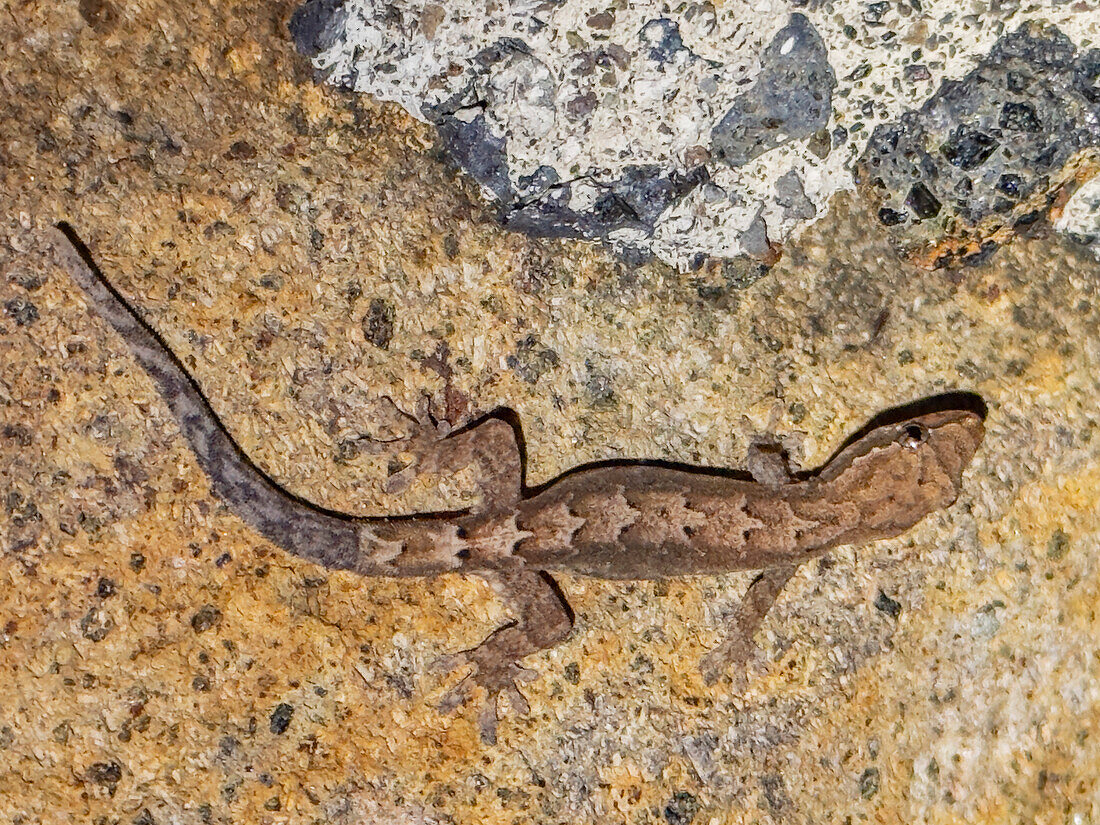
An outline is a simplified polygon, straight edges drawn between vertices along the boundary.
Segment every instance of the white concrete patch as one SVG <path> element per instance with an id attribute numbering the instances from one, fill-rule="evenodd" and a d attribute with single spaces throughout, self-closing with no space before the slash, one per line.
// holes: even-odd
<path id="1" fill-rule="evenodd" d="M 533 0 L 431 3 L 420 0 L 352 0 L 339 6 L 342 24 L 322 38 L 312 62 L 334 82 L 400 105 L 419 118 L 435 122 L 443 111 L 466 121 L 482 115 L 491 135 L 505 142 L 506 176 L 518 200 L 535 190 L 526 178 L 550 167 L 559 183 L 584 178 L 597 187 L 612 184 L 631 168 L 653 164 L 663 172 L 685 173 L 704 165 L 711 180 L 674 199 L 650 224 L 602 229 L 602 238 L 648 251 L 684 270 L 704 257 L 758 254 L 744 236 L 761 219 L 769 240 L 781 242 L 822 214 L 832 194 L 853 187 L 851 169 L 873 129 L 928 100 L 943 80 L 964 75 L 998 38 L 1030 19 L 1057 25 L 1081 51 L 1100 44 L 1100 15 L 1094 2 L 1068 3 L 1046 0 L 992 4 L 984 0 L 904 0 L 872 3 L 838 0 L 798 5 L 788 0 L 730 0 L 720 4 L 574 0 Z M 733 166 L 712 157 L 712 131 L 760 77 L 765 51 L 794 14 L 804 15 L 823 42 L 835 78 L 827 125 L 812 135 L 800 135 Z M 571 192 L 567 206 L 576 211 L 598 203 L 598 192 Z M 793 171 L 804 194 L 792 208 L 790 187 L 777 193 L 777 182 Z M 794 37 L 774 44 L 780 59 L 799 54 Z M 485 189 L 489 198 L 501 198 L 500 186 Z M 780 124 L 774 141 L 784 140 Z"/>
<path id="2" fill-rule="evenodd" d="M 1096 256 L 1100 259 L 1100 174 L 1082 185 L 1066 204 L 1061 215 L 1054 225 L 1057 231 L 1070 234 L 1088 244 Z"/>

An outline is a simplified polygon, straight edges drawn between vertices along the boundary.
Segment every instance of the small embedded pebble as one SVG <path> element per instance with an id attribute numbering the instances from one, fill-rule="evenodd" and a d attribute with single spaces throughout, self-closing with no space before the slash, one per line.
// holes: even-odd
<path id="1" fill-rule="evenodd" d="M 902 608 L 901 604 L 880 590 L 874 604 L 877 609 L 893 618 L 897 618 L 900 615 Z"/>
<path id="2" fill-rule="evenodd" d="M 191 619 L 191 625 L 195 633 L 200 634 L 221 624 L 222 616 L 221 611 L 212 605 L 207 604 L 194 613 Z"/>
<path id="3" fill-rule="evenodd" d="M 289 726 L 294 713 L 294 707 L 286 703 L 281 703 L 272 711 L 269 721 L 269 727 L 271 732 L 277 735 L 285 733 Z"/>

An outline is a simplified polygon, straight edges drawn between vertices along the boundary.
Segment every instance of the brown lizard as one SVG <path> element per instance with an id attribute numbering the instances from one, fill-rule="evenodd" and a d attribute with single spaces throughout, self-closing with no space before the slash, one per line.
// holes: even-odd
<path id="1" fill-rule="evenodd" d="M 502 415 L 490 415 L 438 441 L 422 455 L 426 471 L 447 471 L 473 463 L 482 473 L 480 504 L 464 511 L 383 517 L 357 517 L 319 507 L 285 491 L 242 452 L 179 360 L 98 271 L 70 228 L 60 225 L 55 245 L 66 268 L 90 299 L 94 309 L 121 335 L 163 396 L 218 498 L 263 536 L 286 551 L 323 566 L 367 576 L 430 576 L 446 573 L 474 574 L 488 580 L 510 605 L 515 617 L 475 648 L 447 658 L 448 665 L 472 664 L 472 671 L 441 704 L 450 710 L 470 698 L 473 684 L 489 692 L 480 727 L 485 740 L 494 741 L 498 697 L 505 694 L 514 709 L 524 713 L 528 706 L 516 683 L 534 677 L 518 661 L 564 640 L 572 629 L 573 613 L 551 574 L 561 572 L 613 579 L 647 579 L 760 570 L 735 614 L 726 639 L 702 660 L 701 670 L 708 684 L 754 655 L 753 635 L 797 566 L 836 547 L 898 536 L 929 514 L 953 504 L 960 490 L 962 474 L 984 437 L 984 404 L 966 392 L 942 396 L 878 416 L 816 472 L 790 473 L 784 453 L 775 447 L 750 449 L 750 474 L 650 461 L 606 462 L 579 467 L 533 490 L 524 485 L 524 463 L 518 429 Z"/>

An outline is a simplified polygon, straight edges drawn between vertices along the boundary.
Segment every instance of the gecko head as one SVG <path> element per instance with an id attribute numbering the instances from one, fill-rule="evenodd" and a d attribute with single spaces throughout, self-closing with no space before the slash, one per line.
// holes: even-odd
<path id="1" fill-rule="evenodd" d="M 843 450 L 829 465 L 828 472 L 841 495 L 860 507 L 864 527 L 878 537 L 886 537 L 903 532 L 934 511 L 950 506 L 957 498 L 961 489 L 963 472 L 972 460 L 984 436 L 983 410 L 951 408 L 902 417 L 873 427 Z"/>
<path id="2" fill-rule="evenodd" d="M 894 436 L 902 454 L 908 453 L 916 459 L 909 464 L 916 473 L 916 480 L 920 485 L 941 488 L 945 501 L 939 506 L 946 506 L 953 502 L 960 491 L 962 473 L 971 462 L 984 437 L 984 422 L 982 416 L 972 410 L 947 410 L 918 416 L 898 424 Z"/>

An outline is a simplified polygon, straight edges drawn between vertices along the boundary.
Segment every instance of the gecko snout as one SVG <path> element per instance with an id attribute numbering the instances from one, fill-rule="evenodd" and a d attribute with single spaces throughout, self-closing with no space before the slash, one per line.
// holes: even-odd
<path id="1" fill-rule="evenodd" d="M 973 459 L 984 438 L 984 422 L 981 414 L 968 410 L 950 410 L 922 416 L 900 425 L 899 442 L 908 449 L 924 451 L 926 458 L 934 461 L 950 480 L 953 488 L 952 501 L 959 491 L 963 472 Z"/>

